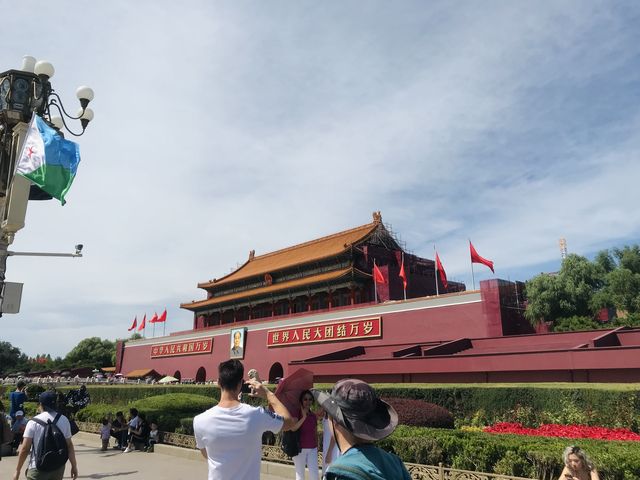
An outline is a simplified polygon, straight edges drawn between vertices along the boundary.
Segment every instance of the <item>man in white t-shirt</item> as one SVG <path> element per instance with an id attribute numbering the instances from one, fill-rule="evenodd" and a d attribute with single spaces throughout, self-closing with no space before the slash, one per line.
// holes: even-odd
<path id="1" fill-rule="evenodd" d="M 289 430 L 295 423 L 287 409 L 276 396 L 258 381 L 253 379 L 248 381 L 252 391 L 250 395 L 266 399 L 274 412 L 267 410 L 263 407 L 255 407 L 241 403 L 238 399 L 244 383 L 244 367 L 239 360 L 228 360 L 220 364 L 218 368 L 219 373 L 218 384 L 221 390 L 221 398 L 217 405 L 195 417 L 193 422 L 196 445 L 208 462 L 208 480 L 260 480 L 261 444 L 262 434 L 266 431 L 278 432 L 282 430 Z"/>
<path id="2" fill-rule="evenodd" d="M 46 428 L 32 420 L 26 426 L 13 479 L 18 480 L 20 476 L 21 470 L 27 456 L 31 450 L 32 445 L 38 445 L 41 437 Z M 56 392 L 48 391 L 41 394 L 39 398 L 39 402 L 41 413 L 34 417 L 44 422 L 53 421 L 57 415 L 56 408 Z M 65 438 L 67 443 L 69 460 L 71 464 L 71 475 L 72 479 L 76 479 L 78 474 L 74 447 L 71 438 L 71 430 L 69 420 L 62 414 L 56 424 Z M 35 464 L 35 458 L 32 454 L 28 464 L 27 477 L 30 480 L 48 479 L 46 480 L 62 480 L 64 473 L 65 465 L 54 471 L 45 472 L 37 470 Z"/>

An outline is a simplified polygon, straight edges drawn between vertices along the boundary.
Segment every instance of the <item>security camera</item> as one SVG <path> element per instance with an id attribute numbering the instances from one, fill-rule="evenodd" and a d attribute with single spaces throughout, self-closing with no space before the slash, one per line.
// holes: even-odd
<path id="1" fill-rule="evenodd" d="M 83 244 L 78 244 L 76 245 L 75 246 L 75 251 L 76 255 L 80 255 L 83 249 Z"/>

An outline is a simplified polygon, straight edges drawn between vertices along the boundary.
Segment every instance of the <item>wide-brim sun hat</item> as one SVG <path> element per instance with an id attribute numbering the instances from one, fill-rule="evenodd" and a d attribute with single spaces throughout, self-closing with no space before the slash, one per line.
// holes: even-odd
<path id="1" fill-rule="evenodd" d="M 357 379 L 343 379 L 336 383 L 331 393 L 315 390 L 311 391 L 317 403 L 333 418 L 356 437 L 368 441 L 376 441 L 386 437 L 394 431 L 398 423 L 398 415 L 393 407 L 379 398 L 373 388 L 365 382 Z"/>

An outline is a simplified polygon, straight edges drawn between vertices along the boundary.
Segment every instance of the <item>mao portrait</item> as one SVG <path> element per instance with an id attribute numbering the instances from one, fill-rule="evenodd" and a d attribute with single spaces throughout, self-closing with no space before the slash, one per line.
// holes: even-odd
<path id="1" fill-rule="evenodd" d="M 230 358 L 235 359 L 243 359 L 244 357 L 245 334 L 246 328 L 237 328 L 231 330 Z"/>

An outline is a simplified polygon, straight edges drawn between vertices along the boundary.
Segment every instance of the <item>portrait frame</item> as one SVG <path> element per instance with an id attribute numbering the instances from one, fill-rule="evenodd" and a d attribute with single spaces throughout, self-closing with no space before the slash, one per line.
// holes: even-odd
<path id="1" fill-rule="evenodd" d="M 247 327 L 241 327 L 239 328 L 234 328 L 230 330 L 230 351 L 229 351 L 231 359 L 244 359 L 245 350 L 246 344 L 246 337 Z M 236 337 L 238 337 L 238 344 L 236 349 Z"/>

